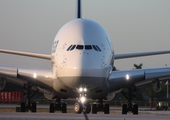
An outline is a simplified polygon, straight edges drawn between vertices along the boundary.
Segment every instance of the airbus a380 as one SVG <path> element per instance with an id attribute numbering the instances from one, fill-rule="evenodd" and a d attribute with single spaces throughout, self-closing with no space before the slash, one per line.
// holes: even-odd
<path id="1" fill-rule="evenodd" d="M 32 112 L 36 112 L 36 103 L 32 102 L 31 101 L 30 89 L 44 93 L 44 96 L 48 99 L 52 99 L 56 101 L 50 104 L 49 111 L 52 113 L 57 110 L 67 113 L 67 104 L 61 100 L 70 99 L 75 99 L 74 111 L 77 113 L 82 113 L 82 112 L 95 114 L 100 111 L 102 111 L 106 114 L 109 114 L 109 104 L 106 102 L 113 99 L 116 93 L 121 92 L 125 95 L 128 100 L 128 104 L 123 104 L 122 109 L 122 114 L 127 114 L 128 111 L 132 111 L 134 114 L 138 114 L 138 104 L 132 104 L 133 100 L 132 89 L 135 89 L 135 87 L 140 85 L 149 83 L 153 83 L 154 85 L 153 89 L 156 91 L 160 91 L 160 80 L 167 80 L 170 76 L 170 67 L 147 69 L 134 70 L 118 71 L 112 71 L 114 60 L 128 58 L 137 57 L 170 53 L 170 50 L 165 51 L 145 52 L 136 53 L 118 54 L 114 54 L 113 48 L 110 37 L 105 29 L 98 23 L 94 21 L 89 19 L 85 19 L 81 18 L 81 9 L 80 0 L 78 0 L 77 5 L 77 19 L 72 20 L 65 24 L 58 32 L 55 38 L 52 46 L 51 55 L 25 52 L 9 50 L 0 49 L 0 53 L 6 53 L 19 55 L 33 57 L 43 59 L 51 60 L 52 66 L 52 70 L 30 69 L 19 67 L 11 67 L 3 65 L 0 66 L 0 86 L 1 90 L 5 87 L 6 81 L 21 85 L 27 90 L 27 105 L 25 101 L 21 103 L 21 111 L 24 112 L 29 108 Z M 129 90 L 129 94 L 127 96 L 124 92 L 124 90 Z M 90 103 L 90 101 L 95 101 L 95 103 Z"/>

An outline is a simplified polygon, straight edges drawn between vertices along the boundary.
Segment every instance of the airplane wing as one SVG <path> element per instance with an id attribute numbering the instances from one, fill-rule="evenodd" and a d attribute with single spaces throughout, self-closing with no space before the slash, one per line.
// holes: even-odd
<path id="1" fill-rule="evenodd" d="M 114 58 L 117 59 L 131 58 L 136 57 L 148 56 L 155 55 L 166 54 L 170 53 L 170 50 L 166 50 L 162 51 L 158 51 L 148 52 L 144 52 L 132 53 L 118 54 L 114 54 Z"/>
<path id="2" fill-rule="evenodd" d="M 50 92 L 52 90 L 53 86 L 53 78 L 51 70 L 34 69 L 22 68 L 17 67 L 13 67 L 2 65 L 0 65 L 0 85 L 1 91 L 5 86 L 6 81 L 20 85 L 24 86 L 25 83 L 29 83 L 33 85 L 35 88 L 41 90 L 39 91 L 45 90 L 42 92 L 47 91 L 45 92 Z"/>
<path id="3" fill-rule="evenodd" d="M 51 55 L 43 54 L 35 53 L 25 52 L 10 50 L 0 49 L 0 52 L 3 53 L 13 54 L 18 55 L 27 56 L 31 57 L 44 59 L 51 60 Z"/>
<path id="4" fill-rule="evenodd" d="M 111 92 L 112 91 L 120 90 L 120 88 L 127 88 L 131 86 L 138 86 L 144 84 L 151 83 L 155 83 L 162 80 L 168 80 L 170 77 L 170 67 L 163 67 L 165 68 L 160 68 L 144 69 L 129 70 L 121 71 L 112 71 L 110 75 L 108 80 Z"/>

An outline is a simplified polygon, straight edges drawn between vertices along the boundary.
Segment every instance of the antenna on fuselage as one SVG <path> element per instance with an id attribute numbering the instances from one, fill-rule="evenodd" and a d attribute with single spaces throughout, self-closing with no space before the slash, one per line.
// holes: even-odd
<path id="1" fill-rule="evenodd" d="M 77 18 L 81 18 L 81 0 L 77 0 Z"/>

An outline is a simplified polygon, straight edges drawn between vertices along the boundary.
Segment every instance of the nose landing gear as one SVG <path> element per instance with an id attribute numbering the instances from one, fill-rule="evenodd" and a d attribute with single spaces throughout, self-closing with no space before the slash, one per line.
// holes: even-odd
<path id="1" fill-rule="evenodd" d="M 78 97 L 76 104 L 75 102 L 74 109 L 75 113 L 83 113 L 81 112 L 89 114 L 92 110 L 92 114 L 97 114 L 97 112 L 104 112 L 106 114 L 110 114 L 110 108 L 109 104 L 103 104 L 103 99 L 99 99 L 98 103 L 97 104 L 93 104 L 91 108 L 91 106 L 87 101 L 86 103 L 87 89 L 87 88 L 80 87 L 78 90 L 77 88 L 77 90 L 79 94 L 79 99 Z"/>
<path id="2" fill-rule="evenodd" d="M 83 112 L 84 113 L 89 114 L 91 111 L 91 105 L 89 103 L 85 103 L 83 104 L 79 102 L 76 102 L 74 105 L 74 109 L 75 113 L 79 114 Z"/>
<path id="3" fill-rule="evenodd" d="M 78 98 L 76 103 L 74 105 L 74 109 L 75 113 L 83 113 L 81 112 L 86 113 L 87 113 L 87 114 L 91 112 L 91 106 L 86 100 L 87 92 L 87 88 L 85 87 L 79 87 L 81 88 L 77 88 L 77 92 L 79 93 L 79 98 Z"/>
<path id="4" fill-rule="evenodd" d="M 80 103 L 78 102 L 74 104 L 74 109 L 75 113 L 80 114 L 78 113 L 82 113 L 83 109 L 83 105 Z"/>

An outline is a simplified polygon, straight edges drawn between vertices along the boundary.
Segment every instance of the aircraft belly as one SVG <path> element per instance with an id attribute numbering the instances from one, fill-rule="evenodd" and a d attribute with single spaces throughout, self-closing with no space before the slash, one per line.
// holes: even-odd
<path id="1" fill-rule="evenodd" d="M 83 77 L 75 76 L 74 77 L 72 76 L 70 77 L 59 77 L 59 80 L 66 86 L 72 89 L 75 89 L 81 86 L 85 86 L 90 90 L 97 88 L 101 86 L 105 83 L 106 78 L 104 77 L 85 77 L 87 76 Z"/>
<path id="2" fill-rule="evenodd" d="M 89 88 L 90 89 L 94 89 L 103 85 L 106 81 L 107 77 L 109 73 L 109 71 L 105 69 L 70 69 L 67 68 L 63 69 L 58 69 L 57 74 L 57 76 L 59 80 L 60 81 L 66 86 L 72 89 L 75 89 L 83 85 Z"/>
<path id="3" fill-rule="evenodd" d="M 88 84 L 87 87 L 88 91 L 87 94 L 87 98 L 90 99 L 101 99 L 99 98 L 105 99 L 108 93 L 108 88 L 105 82 L 102 85 L 99 81 L 104 81 L 102 80 L 105 78 L 90 78 L 90 79 L 86 77 L 82 77 L 80 81 L 80 78 L 72 77 L 73 78 L 67 77 L 69 78 L 60 78 L 55 80 L 53 84 L 54 92 L 54 96 L 52 97 L 67 99 L 74 99 L 79 97 L 79 93 L 76 91 L 76 87 L 83 84 L 85 85 Z M 58 79 L 62 79 L 63 82 L 65 79 L 65 83 L 66 83 L 68 84 L 64 84 Z M 70 81 L 70 79 L 71 79 L 75 80 L 74 82 L 66 82 L 66 81 Z M 96 79 L 99 80 L 97 81 L 93 81 L 93 79 Z M 77 79 L 78 79 L 77 82 L 76 79 Z"/>
<path id="4" fill-rule="evenodd" d="M 107 69 L 98 69 L 100 68 L 96 69 L 78 69 L 74 68 L 76 69 L 70 68 L 65 68 L 61 69 L 57 69 L 56 73 L 57 71 L 57 77 L 75 77 L 79 76 L 82 77 L 80 76 L 87 77 L 97 77 L 95 76 L 100 77 L 107 77 L 107 76 L 109 72 Z"/>

